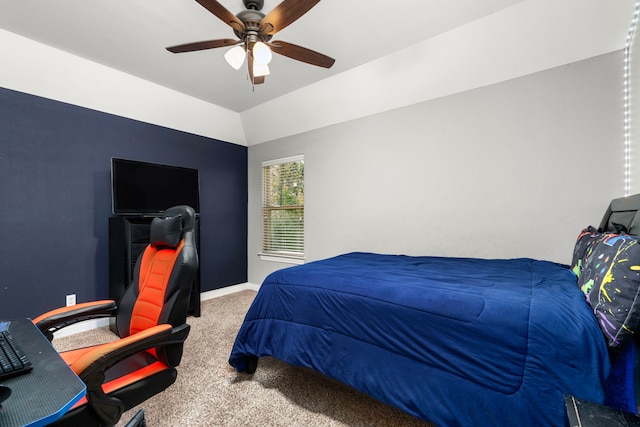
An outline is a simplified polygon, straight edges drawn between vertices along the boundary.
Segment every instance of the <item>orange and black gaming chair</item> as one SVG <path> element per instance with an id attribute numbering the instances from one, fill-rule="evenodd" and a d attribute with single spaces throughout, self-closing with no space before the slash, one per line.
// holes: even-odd
<path id="1" fill-rule="evenodd" d="M 130 409 L 173 384 L 177 375 L 176 369 L 182 357 L 183 345 L 191 327 L 186 323 L 191 287 L 198 268 L 198 259 L 194 235 L 195 213 L 190 206 L 177 206 L 166 210 L 162 218 L 153 218 L 150 228 L 150 243 L 137 260 L 133 281 L 127 288 L 119 303 L 107 300 L 79 304 L 50 311 L 32 320 L 51 341 L 56 330 L 80 321 L 104 317 L 114 317 L 119 340 L 91 347 L 59 353 L 86 385 L 87 395 L 57 422 L 55 426 L 110 426 L 116 424 L 123 412 Z"/>

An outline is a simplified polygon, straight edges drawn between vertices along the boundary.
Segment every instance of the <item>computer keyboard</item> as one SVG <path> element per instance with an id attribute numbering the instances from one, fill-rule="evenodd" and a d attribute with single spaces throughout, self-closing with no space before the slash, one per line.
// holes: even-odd
<path id="1" fill-rule="evenodd" d="M 13 339 L 9 331 L 0 327 L 0 380 L 1 380 L 23 374 L 31 371 L 33 367 L 31 362 L 19 346 Z"/>

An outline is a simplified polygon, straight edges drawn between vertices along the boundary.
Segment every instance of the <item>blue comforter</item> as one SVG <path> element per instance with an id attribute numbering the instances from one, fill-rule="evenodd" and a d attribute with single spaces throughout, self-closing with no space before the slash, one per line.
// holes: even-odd
<path id="1" fill-rule="evenodd" d="M 271 356 L 291 364 L 311 368 L 409 413 L 442 426 L 543 426 L 564 425 L 564 395 L 572 395 L 595 402 L 604 401 L 603 384 L 610 368 L 605 341 L 581 291 L 577 288 L 575 275 L 566 267 L 549 262 L 529 259 L 495 260 L 351 253 L 274 272 L 265 279 L 237 336 L 229 361 L 239 371 L 245 371 L 245 355 Z"/>

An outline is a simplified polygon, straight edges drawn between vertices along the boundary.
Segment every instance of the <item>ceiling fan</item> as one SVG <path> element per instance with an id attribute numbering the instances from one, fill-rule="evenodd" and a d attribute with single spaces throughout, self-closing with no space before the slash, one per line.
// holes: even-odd
<path id="1" fill-rule="evenodd" d="M 195 0 L 202 6 L 232 28 L 239 40 L 227 38 L 189 43 L 165 48 L 172 53 L 179 53 L 224 47 L 236 46 L 225 53 L 225 58 L 230 65 L 236 69 L 240 69 L 246 56 L 250 80 L 254 85 L 264 83 L 265 76 L 269 74 L 268 64 L 272 56 L 272 52 L 313 65 L 328 68 L 334 64 L 335 60 L 325 55 L 300 46 L 282 41 L 270 41 L 274 34 L 283 29 L 298 19 L 321 0 L 284 0 L 270 12 L 266 15 L 260 12 L 264 4 L 264 0 L 242 0 L 246 10 L 234 15 L 230 12 L 216 0 Z"/>

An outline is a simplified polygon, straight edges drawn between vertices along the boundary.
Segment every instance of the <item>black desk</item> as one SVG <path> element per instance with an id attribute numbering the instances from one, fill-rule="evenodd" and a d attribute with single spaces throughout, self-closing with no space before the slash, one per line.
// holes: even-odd
<path id="1" fill-rule="evenodd" d="M 0 426 L 4 427 L 23 426 L 44 426 L 58 419 L 85 395 L 85 385 L 67 365 L 50 343 L 29 319 L 10 320 L 9 330 L 15 340 L 33 364 L 32 371 L 20 376 L 0 381 L 12 389 L 12 394 L 2 405 L 0 412 Z"/>

